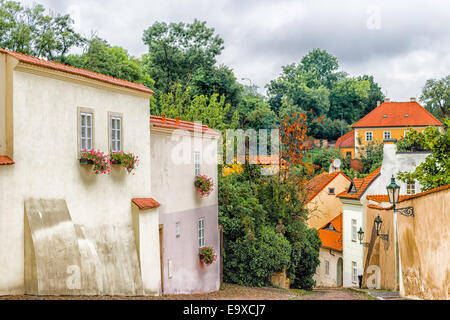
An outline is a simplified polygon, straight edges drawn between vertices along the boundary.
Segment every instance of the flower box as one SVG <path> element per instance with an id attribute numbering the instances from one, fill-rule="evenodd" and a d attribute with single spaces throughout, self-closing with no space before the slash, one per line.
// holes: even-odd
<path id="1" fill-rule="evenodd" d="M 122 164 L 121 160 L 112 159 L 111 162 L 111 164 L 116 165 L 121 165 Z"/>
<path id="2" fill-rule="evenodd" d="M 94 161 L 90 159 L 82 158 L 79 159 L 81 165 L 93 165 L 94 163 Z"/>

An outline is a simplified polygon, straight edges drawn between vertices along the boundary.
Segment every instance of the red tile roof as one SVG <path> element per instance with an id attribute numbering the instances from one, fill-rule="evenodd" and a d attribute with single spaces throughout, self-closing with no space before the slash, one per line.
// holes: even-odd
<path id="1" fill-rule="evenodd" d="M 0 165 L 11 165 L 15 163 L 12 159 L 7 156 L 1 156 L 0 154 Z"/>
<path id="2" fill-rule="evenodd" d="M 350 181 L 351 181 L 344 173 L 340 172 L 334 172 L 332 173 L 324 172 L 314 177 L 308 182 L 306 186 L 306 190 L 308 194 L 308 199 L 307 197 L 306 203 L 308 203 L 313 199 L 331 182 L 340 174 L 341 174 Z"/>
<path id="3" fill-rule="evenodd" d="M 13 57 L 21 62 L 39 66 L 73 74 L 85 77 L 115 85 L 125 87 L 136 90 L 151 94 L 155 93 L 153 91 L 143 85 L 138 83 L 134 83 L 129 81 L 116 78 L 102 74 L 58 63 L 34 57 L 23 54 L 16 52 L 7 50 L 0 48 L 0 53 L 4 53 L 9 55 Z"/>
<path id="4" fill-rule="evenodd" d="M 400 195 L 399 198 L 399 202 L 401 202 L 416 198 L 433 193 L 448 189 L 450 188 L 450 184 L 448 185 L 435 188 L 419 193 L 412 195 Z M 389 202 L 389 199 L 387 194 L 383 195 L 368 195 L 366 199 L 374 201 L 378 203 Z"/>
<path id="5" fill-rule="evenodd" d="M 354 147 L 355 145 L 355 130 L 353 130 L 342 136 L 336 141 L 335 148 L 338 149 L 336 148 Z"/>
<path id="6" fill-rule="evenodd" d="M 376 108 L 352 126 L 353 128 L 376 127 L 395 127 L 430 126 L 442 126 L 443 124 L 417 102 L 385 102 Z"/>
<path id="7" fill-rule="evenodd" d="M 202 133 L 213 135 L 219 135 L 219 133 L 205 125 L 197 125 L 193 122 L 189 122 L 176 119 L 167 118 L 158 116 L 151 115 L 150 120 L 151 126 L 171 129 L 184 130 L 192 132 L 200 132 L 200 128 Z"/>
<path id="8" fill-rule="evenodd" d="M 331 249 L 342 252 L 343 251 L 342 230 L 342 213 L 329 222 L 319 229 L 319 236 L 322 242 L 322 247 L 329 249 Z M 329 228 L 325 228 L 330 224 L 333 226 L 334 230 L 329 230 Z"/>
<path id="9" fill-rule="evenodd" d="M 378 177 L 380 173 L 381 167 L 379 167 L 367 176 L 365 178 L 359 179 L 354 179 L 351 186 L 350 186 L 349 190 L 345 191 L 337 195 L 338 197 L 342 198 L 359 199 L 366 190 L 374 180 Z M 353 188 L 351 187 L 354 186 L 356 190 L 357 191 L 353 193 L 348 191 Z"/>
<path id="10" fill-rule="evenodd" d="M 152 198 L 135 198 L 131 200 L 133 201 L 132 202 L 137 205 L 140 210 L 147 210 L 157 208 L 161 205 L 157 201 Z"/>

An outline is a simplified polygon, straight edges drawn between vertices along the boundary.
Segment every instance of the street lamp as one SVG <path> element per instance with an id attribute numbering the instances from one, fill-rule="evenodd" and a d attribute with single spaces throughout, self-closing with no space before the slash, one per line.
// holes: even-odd
<path id="1" fill-rule="evenodd" d="M 399 202 L 399 200 L 400 186 L 396 184 L 394 174 L 391 179 L 391 183 L 386 187 L 388 195 L 389 201 L 393 206 L 394 211 L 406 216 L 410 216 L 414 217 L 414 208 L 410 206 L 411 207 L 399 208 L 397 210 L 396 206 Z"/>
<path id="2" fill-rule="evenodd" d="M 359 228 L 361 229 L 357 232 L 358 234 L 358 238 L 360 242 L 361 245 L 363 245 L 363 247 L 369 247 L 369 243 L 365 242 L 362 242 L 362 241 L 364 238 L 364 230 L 363 232 L 362 227 Z"/>
<path id="3" fill-rule="evenodd" d="M 389 237 L 388 238 L 388 234 L 380 234 L 381 227 L 383 222 L 380 216 L 379 215 L 375 218 L 374 223 L 376 231 L 376 235 L 382 238 L 383 240 L 387 241 Z"/>

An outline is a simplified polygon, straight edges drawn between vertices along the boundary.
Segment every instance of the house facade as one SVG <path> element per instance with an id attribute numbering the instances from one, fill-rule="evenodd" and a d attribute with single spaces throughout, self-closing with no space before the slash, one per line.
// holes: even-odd
<path id="1" fill-rule="evenodd" d="M 217 164 L 217 141 L 220 135 L 206 126 L 198 125 L 194 123 L 159 117 L 151 116 L 151 160 L 152 164 L 151 177 L 153 194 L 162 204 L 159 210 L 159 226 L 161 249 L 162 294 L 179 294 L 202 293 L 216 291 L 220 288 L 220 246 L 218 224 Z M 214 190 L 209 196 L 202 198 L 194 185 L 194 180 L 197 175 L 205 175 L 212 179 L 214 184 Z M 208 266 L 202 264 L 199 258 L 199 249 L 205 246 L 213 247 L 218 257 L 217 261 Z"/>
<path id="2" fill-rule="evenodd" d="M 150 160 L 149 99 L 154 92 L 141 85 L 0 49 L 0 274 L 0 294 L 69 295 L 156 295 L 160 289 L 160 255 L 158 235 L 158 203 L 151 199 Z M 140 160 L 134 174 L 129 174 L 121 165 L 113 165 L 110 175 L 94 174 L 92 166 L 79 163 L 82 149 L 93 149 L 108 153 L 113 149 L 136 154 Z"/>
<path id="3" fill-rule="evenodd" d="M 319 254 L 320 265 L 317 267 L 316 272 L 313 278 L 316 282 L 317 287 L 343 287 L 343 260 L 342 256 L 343 248 L 342 225 L 342 214 L 340 214 L 318 229 L 320 238 L 322 243 Z"/>
<path id="4" fill-rule="evenodd" d="M 422 106 L 417 102 L 415 98 L 411 98 L 410 102 L 392 102 L 387 99 L 368 114 L 357 122 L 352 127 L 352 131 L 338 139 L 335 147 L 338 148 L 343 156 L 351 153 L 354 158 L 358 158 L 362 154 L 366 153 L 367 146 L 371 144 L 392 143 L 405 137 L 407 132 L 412 129 L 422 132 L 427 126 L 434 126 L 443 130 L 443 124 Z M 350 140 L 353 136 L 353 142 Z"/>

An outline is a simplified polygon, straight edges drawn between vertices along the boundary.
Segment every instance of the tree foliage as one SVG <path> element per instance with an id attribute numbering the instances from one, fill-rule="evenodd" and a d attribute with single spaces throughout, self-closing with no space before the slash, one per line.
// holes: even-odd
<path id="1" fill-rule="evenodd" d="M 420 101 L 425 104 L 425 107 L 432 113 L 440 119 L 443 120 L 450 117 L 450 74 L 440 79 L 431 79 L 427 80 L 421 96 Z"/>
<path id="2" fill-rule="evenodd" d="M 400 172 L 398 175 L 402 181 L 407 182 L 417 180 L 422 186 L 423 191 L 450 184 L 450 134 L 448 130 L 441 132 L 436 127 L 427 127 L 422 133 L 415 130 L 410 130 L 407 135 L 407 140 L 409 140 L 409 145 L 419 145 L 422 149 L 431 151 L 432 153 L 421 164 L 417 166 L 414 172 Z M 444 121 L 448 127 L 450 124 L 450 120 L 448 118 Z"/>
<path id="3" fill-rule="evenodd" d="M 31 7 L 24 7 L 18 2 L 14 1 L 0 0 L 0 47 L 22 53 L 55 61 L 63 62 L 70 49 L 82 46 L 87 40 L 73 29 L 73 21 L 69 15 L 51 14 L 46 14 L 45 9 L 42 5 L 35 4 Z"/>

